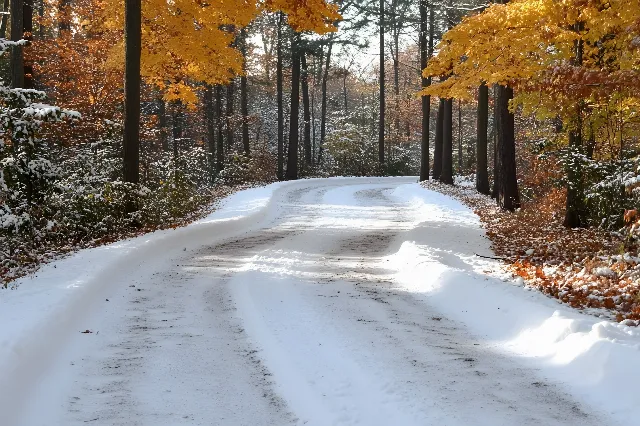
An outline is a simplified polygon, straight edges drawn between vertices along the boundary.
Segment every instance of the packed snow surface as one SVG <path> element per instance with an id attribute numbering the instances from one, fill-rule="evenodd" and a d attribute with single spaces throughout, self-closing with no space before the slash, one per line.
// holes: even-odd
<path id="1" fill-rule="evenodd" d="M 79 425 L 451 425 L 633 425 L 640 419 L 637 389 L 640 378 L 640 334 L 637 329 L 582 314 L 528 289 L 502 272 L 498 263 L 480 256 L 492 256 L 477 216 L 452 198 L 420 188 L 415 178 L 336 178 L 280 183 L 237 193 L 225 199 L 212 215 L 185 228 L 159 232 L 80 252 L 43 267 L 36 275 L 20 280 L 17 290 L 0 291 L 0 426 Z"/>

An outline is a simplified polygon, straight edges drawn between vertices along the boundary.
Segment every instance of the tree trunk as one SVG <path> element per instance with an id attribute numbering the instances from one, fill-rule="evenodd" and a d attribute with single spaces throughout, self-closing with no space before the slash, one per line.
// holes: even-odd
<path id="1" fill-rule="evenodd" d="M 298 164 L 299 118 L 300 62 L 300 57 L 299 44 L 300 34 L 296 33 L 293 38 L 292 43 L 292 53 L 291 102 L 289 132 L 289 142 L 288 151 L 287 168 L 285 176 L 286 180 L 294 180 L 298 179 Z"/>
<path id="2" fill-rule="evenodd" d="M 566 208 L 564 222 L 564 226 L 570 228 L 577 228 L 586 226 L 586 208 L 584 200 L 584 186 L 583 167 L 581 163 L 580 157 L 583 153 L 582 118 L 582 102 L 579 102 L 576 109 L 576 119 L 574 124 L 574 128 L 569 131 L 569 151 L 570 159 L 568 163 L 565 167 L 567 170 L 567 183 Z M 574 66 L 582 66 L 583 60 L 583 42 L 581 39 L 574 42 L 574 49 L 575 53 L 574 62 Z M 576 23 L 573 30 L 578 33 L 583 30 L 583 23 Z"/>
<path id="3" fill-rule="evenodd" d="M 434 180 L 440 180 L 442 172 L 443 144 L 444 113 L 444 109 L 445 101 L 442 97 L 439 100 L 439 105 L 436 120 L 436 128 L 434 144 L 434 154 L 433 177 Z"/>
<path id="4" fill-rule="evenodd" d="M 23 0 L 23 37 L 31 43 L 33 40 L 33 0 Z M 33 67 L 30 60 L 23 58 L 24 62 L 23 70 L 24 74 L 24 78 L 23 87 L 26 89 L 33 89 Z"/>
<path id="5" fill-rule="evenodd" d="M 317 133 L 315 117 L 315 104 L 317 84 L 318 79 L 316 77 L 318 73 L 314 73 L 313 78 L 313 83 L 311 87 L 311 96 L 310 100 L 311 120 L 312 141 L 311 154 L 311 163 L 312 167 L 315 163 L 316 155 L 316 137 Z M 314 56 L 314 72 L 318 67 L 318 63 L 316 58 Z"/>
<path id="6" fill-rule="evenodd" d="M 213 176 L 215 172 L 215 127 L 214 100 L 213 87 L 207 83 L 204 95 L 204 117 L 206 125 L 206 135 L 210 174 Z"/>
<path id="7" fill-rule="evenodd" d="M 250 155 L 250 146 L 248 120 L 248 98 L 247 75 L 247 34 L 244 26 L 241 30 L 241 47 L 243 59 L 243 73 L 241 77 L 241 104 L 242 126 L 242 137 L 244 154 L 248 156 Z"/>
<path id="8" fill-rule="evenodd" d="M 330 40 L 329 40 L 325 62 L 324 72 L 322 78 L 322 85 L 321 89 L 322 93 L 321 106 L 321 118 L 320 139 L 318 151 L 318 164 L 321 165 L 323 157 L 324 144 L 326 136 L 327 107 L 327 86 L 331 55 L 333 43 L 333 36 L 330 36 Z"/>
<path id="9" fill-rule="evenodd" d="M 167 151 L 169 146 L 168 145 L 167 128 L 166 105 L 164 100 L 161 94 L 158 98 L 158 117 L 159 133 L 159 137 L 161 145 L 163 151 Z"/>
<path id="10" fill-rule="evenodd" d="M 399 32 L 394 29 L 394 49 L 395 51 L 393 55 L 394 91 L 395 105 L 395 109 L 394 113 L 395 117 L 394 124 L 394 129 L 396 144 L 399 138 L 400 132 L 400 107 L 399 72 Z M 394 27 L 397 25 L 397 17 L 394 16 Z"/>
<path id="11" fill-rule="evenodd" d="M 462 174 L 463 162 L 463 152 L 462 131 L 462 117 L 461 100 L 458 100 L 458 174 Z"/>
<path id="12" fill-rule="evenodd" d="M 233 78 L 229 83 L 226 88 L 226 140 L 227 152 L 231 152 L 233 148 L 234 144 L 234 127 L 233 123 L 234 115 L 234 106 L 235 84 Z"/>
<path id="13" fill-rule="evenodd" d="M 220 172 L 224 169 L 224 144 L 223 131 L 224 125 L 223 118 L 222 95 L 222 86 L 217 84 L 215 88 L 216 104 L 216 113 L 217 135 L 216 159 L 217 165 L 217 171 Z"/>
<path id="14" fill-rule="evenodd" d="M 141 55 L 141 0 L 125 0 L 125 27 L 124 31 L 125 43 L 124 119 L 123 135 L 124 171 L 124 181 L 137 184 L 139 180 L 139 136 L 141 79 L 140 75 Z"/>
<path id="15" fill-rule="evenodd" d="M 507 86 L 498 85 L 497 89 L 496 104 L 497 144 L 498 170 L 497 197 L 498 204 L 503 210 L 513 211 L 520 207 L 516 172 L 514 115 L 508 110 L 509 102 L 513 97 L 513 89 Z"/>
<path id="16" fill-rule="evenodd" d="M 442 135 L 443 139 L 442 148 L 442 171 L 440 177 L 440 181 L 447 184 L 453 184 L 453 141 L 452 137 L 453 125 L 453 99 L 445 99 L 444 104 L 443 131 Z"/>
<path id="17" fill-rule="evenodd" d="M 306 53 L 302 52 L 300 56 L 302 70 L 301 77 L 303 104 L 304 132 L 303 142 L 304 158 L 304 166 L 305 170 L 309 170 L 312 165 L 311 138 L 311 116 L 310 109 L 309 86 L 308 79 L 309 75 L 307 66 Z"/>
<path id="18" fill-rule="evenodd" d="M 433 8 L 428 4 L 428 0 L 420 0 L 420 67 L 421 71 L 427 67 L 428 61 L 432 54 L 433 44 Z M 421 99 L 422 115 L 421 156 L 420 177 L 420 181 L 425 181 L 429 180 L 430 155 L 429 148 L 430 103 L 431 96 L 423 96 Z M 422 88 L 427 88 L 431 83 L 431 78 L 426 78 L 422 75 L 421 82 Z M 427 28 L 427 9 L 429 9 L 429 28 Z M 427 31 L 429 31 L 428 43 L 427 40 Z"/>
<path id="19" fill-rule="evenodd" d="M 38 36 L 41 41 L 44 37 L 44 25 L 42 21 L 43 21 L 44 13 L 44 8 L 45 0 L 40 0 L 38 6 L 38 15 L 40 20 L 38 24 Z M 9 0 L 4 0 L 7 1 Z M 2 32 L 0 31 L 3 34 Z"/>
<path id="20" fill-rule="evenodd" d="M 479 88 L 477 114 L 477 134 L 476 163 L 476 188 L 478 192 L 488 195 L 490 194 L 488 175 L 488 160 L 487 156 L 488 144 L 487 134 L 488 126 L 488 85 L 482 84 Z"/>
<path id="21" fill-rule="evenodd" d="M 379 32 L 380 44 L 379 48 L 380 52 L 379 81 L 379 98 L 380 106 L 378 136 L 378 158 L 381 169 L 384 164 L 385 158 L 385 76 L 384 33 L 384 0 L 380 0 L 380 9 Z"/>
<path id="22" fill-rule="evenodd" d="M 13 46 L 11 49 L 11 88 L 24 88 L 24 63 L 23 46 Z M 23 0 L 12 0 L 10 5 L 11 23 L 11 41 L 18 41 L 23 39 L 23 16 L 24 10 Z"/>
<path id="23" fill-rule="evenodd" d="M 279 11 L 277 30 L 277 66 L 276 70 L 277 100 L 277 169 L 277 176 L 280 181 L 284 179 L 284 114 L 283 97 L 283 75 L 282 38 L 283 13 Z"/>
<path id="24" fill-rule="evenodd" d="M 181 142 L 183 135 L 182 110 L 182 104 L 179 100 L 174 103 L 172 122 L 173 149 L 173 158 L 175 162 L 179 156 L 179 146 Z"/>
<path id="25" fill-rule="evenodd" d="M 494 101 L 493 116 L 493 161 L 494 165 L 493 170 L 493 185 L 492 190 L 491 197 L 496 200 L 498 199 L 498 186 L 500 179 L 500 160 L 498 156 L 498 108 L 497 110 L 498 85 L 493 84 L 493 97 Z"/>
<path id="26" fill-rule="evenodd" d="M 10 13 L 9 9 L 10 5 L 9 0 L 4 0 L 3 7 L 3 12 L 4 12 L 1 19 L 0 28 L 0 38 L 7 38 L 7 26 L 8 18 Z M 9 39 L 11 39 L 11 36 L 9 36 Z"/>

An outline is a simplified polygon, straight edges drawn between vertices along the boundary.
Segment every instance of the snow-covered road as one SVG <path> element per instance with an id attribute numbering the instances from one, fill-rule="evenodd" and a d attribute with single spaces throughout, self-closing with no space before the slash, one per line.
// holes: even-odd
<path id="1" fill-rule="evenodd" d="M 601 376 L 619 372 L 605 366 L 618 361 L 627 364 L 627 380 L 637 379 L 638 332 L 563 309 L 554 302 L 496 278 L 497 264 L 474 255 L 491 253 L 475 216 L 455 201 L 420 188 L 411 177 L 387 179 L 329 179 L 277 184 L 265 193 L 255 190 L 242 194 L 208 220 L 177 231 L 161 233 L 78 254 L 45 267 L 36 278 L 24 279 L 17 291 L 0 298 L 0 320 L 14 331 L 0 334 L 0 426 L 106 425 L 431 425 L 448 426 L 487 425 L 617 425 L 635 415 L 637 397 L 612 394 L 615 378 Z M 602 361 L 595 376 L 584 366 L 594 359 Z M 589 351 L 595 344 L 601 345 L 595 357 Z"/>

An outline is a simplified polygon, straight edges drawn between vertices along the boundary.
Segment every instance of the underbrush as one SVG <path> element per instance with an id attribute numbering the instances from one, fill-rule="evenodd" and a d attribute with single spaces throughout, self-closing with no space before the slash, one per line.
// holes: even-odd
<path id="1" fill-rule="evenodd" d="M 81 144 L 48 151 L 51 172 L 46 186 L 41 187 L 37 198 L 25 203 L 27 186 L 16 180 L 5 179 L 6 190 L 0 192 L 0 287 L 8 288 L 14 280 L 35 270 L 43 263 L 70 252 L 83 248 L 93 247 L 157 230 L 183 226 L 209 213 L 216 201 L 237 190 L 270 182 L 276 178 L 266 170 L 272 169 L 273 156 L 267 153 L 257 153 L 251 158 L 236 154 L 229 159 L 227 168 L 216 176 L 213 171 L 215 164 L 202 148 L 195 146 L 180 153 L 179 157 L 165 150 L 141 156 L 141 184 L 135 185 L 122 182 L 119 138 L 110 138 L 96 143 Z"/>

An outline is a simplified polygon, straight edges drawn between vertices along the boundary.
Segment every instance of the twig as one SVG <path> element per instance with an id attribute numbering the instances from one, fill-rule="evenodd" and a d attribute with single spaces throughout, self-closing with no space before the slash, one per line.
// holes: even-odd
<path id="1" fill-rule="evenodd" d="M 475 253 L 474 254 L 479 257 L 488 259 L 497 260 L 507 261 L 509 259 L 502 257 L 498 257 L 486 256 Z"/>

